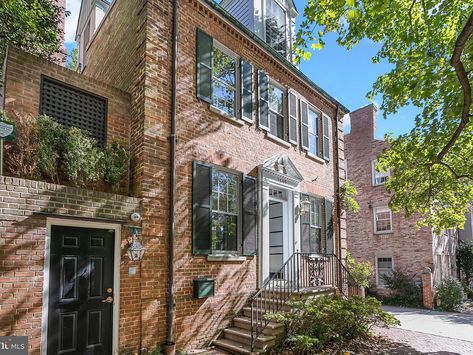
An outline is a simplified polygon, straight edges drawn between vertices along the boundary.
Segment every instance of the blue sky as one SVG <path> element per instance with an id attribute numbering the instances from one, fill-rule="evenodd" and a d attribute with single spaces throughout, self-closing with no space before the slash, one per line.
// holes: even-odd
<path id="1" fill-rule="evenodd" d="M 309 61 L 301 63 L 300 69 L 316 83 L 351 110 L 358 108 L 370 103 L 366 97 L 366 93 L 371 89 L 372 85 L 378 76 L 388 71 L 390 67 L 388 63 L 372 64 L 371 59 L 379 48 L 378 44 L 366 40 L 350 51 L 338 46 L 335 35 L 329 35 L 326 40 L 326 46 L 321 50 L 314 53 Z M 378 112 L 377 130 L 376 136 L 381 139 L 385 133 L 391 132 L 396 135 L 408 132 L 414 125 L 414 117 L 418 110 L 413 107 L 406 107 L 397 114 L 384 120 Z M 75 47 L 74 36 L 81 0 L 66 0 L 66 8 L 71 11 L 71 15 L 66 19 L 65 30 L 65 37 L 66 47 L 69 53 Z M 297 25 L 302 21 L 303 9 L 308 0 L 294 0 L 300 14 L 298 18 Z M 375 103 L 382 103 L 382 97 L 375 97 Z M 347 124 L 346 131 L 350 130 Z"/>

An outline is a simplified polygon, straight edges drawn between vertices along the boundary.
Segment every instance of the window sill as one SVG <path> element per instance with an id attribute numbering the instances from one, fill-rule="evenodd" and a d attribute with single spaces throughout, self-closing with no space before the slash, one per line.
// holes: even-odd
<path id="1" fill-rule="evenodd" d="M 236 118 L 236 117 L 229 114 L 212 105 L 209 106 L 210 111 L 215 113 L 221 116 L 227 120 L 228 121 L 239 126 L 243 126 L 244 124 L 244 123 Z"/>
<path id="2" fill-rule="evenodd" d="M 219 261 L 238 262 L 242 262 L 246 261 L 246 257 L 244 256 L 233 255 L 227 254 L 210 254 L 208 255 L 207 256 L 207 261 Z"/>
<path id="3" fill-rule="evenodd" d="M 384 183 L 377 183 L 379 184 L 373 183 L 372 186 L 375 187 L 383 186 L 386 184 Z"/>
<path id="4" fill-rule="evenodd" d="M 276 136 L 268 132 L 266 134 L 266 138 L 287 148 L 290 148 L 291 146 L 291 144 Z"/>
<path id="5" fill-rule="evenodd" d="M 314 155 L 313 154 L 306 151 L 306 157 L 307 157 L 319 163 L 324 164 L 327 162 L 323 159 Z"/>
<path id="6" fill-rule="evenodd" d="M 374 234 L 379 236 L 386 235 L 388 236 L 393 234 L 393 233 L 392 229 L 391 231 L 381 231 L 379 232 L 375 231 Z"/>

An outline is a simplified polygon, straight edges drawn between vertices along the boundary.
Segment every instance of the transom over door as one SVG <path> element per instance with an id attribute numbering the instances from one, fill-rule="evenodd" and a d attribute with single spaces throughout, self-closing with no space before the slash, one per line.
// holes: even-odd
<path id="1" fill-rule="evenodd" d="M 115 235 L 113 230 L 71 227 L 67 226 L 51 226 L 48 322 L 48 354 L 112 354 L 112 349 L 113 307 L 114 241 Z"/>

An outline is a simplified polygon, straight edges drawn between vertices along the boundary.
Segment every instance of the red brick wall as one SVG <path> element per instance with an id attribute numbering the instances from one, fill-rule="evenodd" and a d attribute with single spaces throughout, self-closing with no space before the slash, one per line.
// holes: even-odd
<path id="1" fill-rule="evenodd" d="M 97 192 L 40 182 L 8 177 L 0 177 L 0 320 L 0 335 L 29 336 L 29 354 L 36 354 L 40 352 L 45 242 L 47 214 L 88 218 L 103 218 L 118 222 L 127 221 L 132 212 L 140 210 L 140 199 Z M 136 286 L 139 282 L 139 274 L 131 277 L 127 274 L 130 264 L 125 249 L 128 234 L 127 227 L 122 228 L 122 257 L 120 265 L 120 328 L 123 341 L 130 341 L 128 334 L 139 326 L 139 312 L 136 308 Z"/>
<path id="2" fill-rule="evenodd" d="M 360 205 L 360 211 L 356 214 L 348 213 L 347 220 L 347 236 L 348 248 L 356 259 L 369 261 L 374 266 L 376 256 L 393 256 L 394 268 L 403 268 L 420 279 L 424 267 L 433 267 L 432 246 L 432 234 L 428 228 L 417 229 L 415 218 L 407 218 L 402 214 L 393 214 L 393 232 L 385 234 L 374 234 L 373 207 L 387 206 L 390 198 L 384 185 L 372 186 L 371 163 L 380 152 L 389 147 L 386 142 L 374 138 L 375 130 L 376 110 L 373 105 L 369 105 L 350 113 L 351 123 L 351 133 L 346 136 L 345 142 L 348 171 L 348 177 L 358 190 L 357 200 Z M 371 282 L 375 284 L 374 275 Z"/>

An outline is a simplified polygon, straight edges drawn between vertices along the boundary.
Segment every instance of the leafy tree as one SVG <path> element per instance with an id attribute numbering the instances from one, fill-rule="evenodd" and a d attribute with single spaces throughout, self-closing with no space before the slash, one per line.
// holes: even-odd
<path id="1" fill-rule="evenodd" d="M 460 241 L 458 249 L 457 257 L 458 265 L 464 277 L 464 281 L 467 286 L 470 286 L 471 281 L 473 281 L 473 242 L 468 243 L 466 242 Z"/>
<path id="2" fill-rule="evenodd" d="M 408 217 L 414 213 L 420 216 L 420 225 L 432 225 L 438 230 L 463 225 L 469 202 L 473 199 L 473 128 L 471 123 L 473 52 L 473 0 L 309 0 L 304 12 L 305 18 L 296 37 L 296 52 L 300 58 L 310 59 L 310 49 L 321 49 L 324 45 L 324 39 L 327 33 L 334 32 L 338 35 L 338 44 L 349 49 L 355 46 L 364 38 L 380 43 L 381 48 L 371 60 L 375 63 L 386 61 L 392 64 L 392 69 L 377 79 L 368 98 L 381 94 L 384 98 L 381 107 L 385 115 L 396 113 L 401 107 L 411 104 L 423 109 L 416 117 L 416 125 L 412 131 L 397 138 L 388 135 L 387 140 L 392 147 L 379 158 L 378 169 L 394 168 L 393 175 L 386 184 L 386 188 L 393 193 L 390 206 L 395 211 L 403 210 Z"/>
<path id="3" fill-rule="evenodd" d="M 73 49 L 70 54 L 70 60 L 67 62 L 66 67 L 71 70 L 76 71 L 78 68 L 78 47 L 77 47 Z"/>
<path id="4" fill-rule="evenodd" d="M 60 40 L 61 34 L 59 30 L 59 25 L 65 10 L 50 0 L 0 0 L 0 64 L 3 63 L 4 58 L 7 45 L 11 45 L 27 51 L 40 57 L 49 58 L 59 50 Z M 2 69 L 0 65 L 0 78 Z"/>
<path id="5" fill-rule="evenodd" d="M 348 180 L 344 182 L 340 188 L 340 195 L 341 205 L 341 209 L 349 212 L 356 213 L 359 211 L 360 207 L 358 203 L 355 198 L 358 194 L 356 187 Z"/>
<path id="6" fill-rule="evenodd" d="M 369 262 L 365 261 L 358 262 L 354 259 L 348 250 L 345 259 L 347 268 L 350 274 L 359 285 L 365 288 L 369 288 L 369 280 L 374 271 L 372 266 Z"/>

